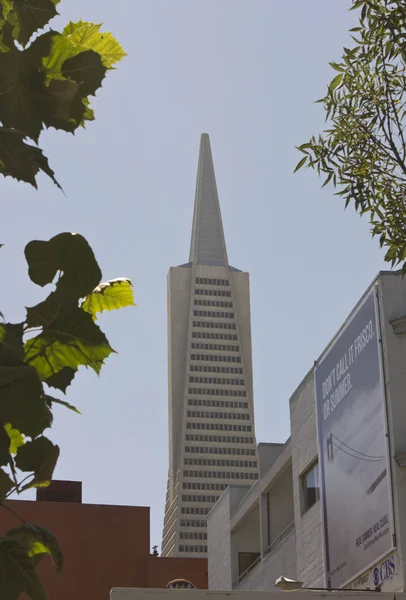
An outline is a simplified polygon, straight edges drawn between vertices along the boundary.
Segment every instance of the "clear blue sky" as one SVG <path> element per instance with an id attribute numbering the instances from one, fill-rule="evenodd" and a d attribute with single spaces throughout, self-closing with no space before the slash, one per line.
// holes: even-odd
<path id="1" fill-rule="evenodd" d="M 40 178 L 38 191 L 8 179 L 2 180 L 1 266 L 3 277 L 1 309 L 9 321 L 22 320 L 25 308 L 45 298 L 45 291 L 29 281 L 22 249 L 30 239 L 47 239 L 62 231 L 80 232 L 90 241 L 106 279 L 124 275 L 132 278 L 138 307 L 104 315 L 99 321 L 118 353 L 109 359 L 100 377 L 82 368 L 68 392 L 67 399 L 82 410 L 82 417 L 57 407 L 51 437 L 62 446 L 55 477 L 83 481 L 85 502 L 151 506 L 151 544 L 160 544 L 168 464 L 166 275 L 169 267 L 188 261 L 199 138 L 202 131 L 210 133 L 230 263 L 251 273 L 251 298 L 256 430 L 258 441 L 284 442 L 289 434 L 289 397 L 375 275 L 385 265 L 377 241 L 371 241 L 367 219 L 358 217 L 352 208 L 347 210 L 329 187 L 321 190 L 317 174 L 307 171 L 292 175 L 300 156 L 294 148 L 324 126 L 323 109 L 312 102 L 324 94 L 326 84 L 334 75 L 327 62 L 340 58 L 342 46 L 350 44 L 347 30 L 355 24 L 356 14 L 347 12 L 351 0 L 118 0 L 113 3 L 102 0 L 62 0 L 54 28 L 79 19 L 100 22 L 117 36 L 129 56 L 106 79 L 94 102 L 96 121 L 74 137 L 63 132 L 45 131 L 40 140 L 66 193 L 65 198 L 46 176 Z"/>

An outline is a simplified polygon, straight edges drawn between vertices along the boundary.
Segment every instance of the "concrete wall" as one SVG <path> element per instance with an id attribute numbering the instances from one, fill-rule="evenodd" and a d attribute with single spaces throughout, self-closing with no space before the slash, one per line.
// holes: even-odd
<path id="1" fill-rule="evenodd" d="M 406 463 L 403 458 L 406 453 L 406 328 L 401 324 L 406 316 L 406 280 L 399 275 L 391 274 L 382 274 L 377 288 L 380 308 L 381 326 L 384 361 L 385 385 L 389 431 L 389 437 L 395 524 L 396 543 L 400 559 L 401 572 L 403 583 L 406 579 Z"/>
<path id="2" fill-rule="evenodd" d="M 228 590 L 232 589 L 233 578 L 232 573 L 231 526 L 231 515 L 249 489 L 245 486 L 238 487 L 234 486 L 228 488 L 224 493 L 208 515 L 207 525 L 208 535 L 208 562 L 209 584 L 210 589 L 219 589 Z"/>
<path id="3" fill-rule="evenodd" d="M 260 553 L 261 549 L 260 542 L 260 531 L 259 508 L 258 503 L 248 515 L 239 522 L 237 528 L 231 531 L 231 550 L 232 572 L 232 579 L 233 583 L 237 581 L 239 577 L 242 573 L 239 572 L 239 553 Z"/>
<path id="4" fill-rule="evenodd" d="M 311 370 L 305 378 L 290 400 L 290 412 L 292 447 L 292 463 L 294 515 L 296 530 L 297 564 L 297 577 L 308 587 L 324 587 L 324 562 L 322 545 L 321 510 L 319 501 L 303 514 L 303 503 L 301 485 L 301 475 L 318 458 L 317 439 L 317 426 L 316 421 L 313 370 Z"/>
<path id="5" fill-rule="evenodd" d="M 265 590 L 276 591 L 274 584 L 277 578 L 283 575 L 291 579 L 296 579 L 296 537 L 294 529 L 273 551 L 268 553 L 258 565 L 245 577 L 235 587 L 236 590 L 242 590 L 246 589 L 253 590 Z"/>
<path id="6" fill-rule="evenodd" d="M 206 590 L 188 590 L 166 589 L 155 590 L 122 588 L 116 588 L 111 591 L 110 600 L 184 600 L 188 599 L 199 600 L 231 600 L 234 598 L 237 600 L 269 600 L 270 596 L 268 591 L 236 591 L 230 592 Z M 334 593 L 335 600 L 376 600 L 376 594 L 373 592 L 353 592 L 347 591 Z M 326 600 L 326 592 L 301 591 L 300 596 L 301 600 Z M 278 591 L 272 593 L 272 600 L 297 600 L 297 596 L 298 592 L 284 592 Z M 380 600 L 393 600 L 393 593 L 381 593 L 379 596 Z M 401 593 L 396 596 L 397 600 L 406 600 L 406 594 Z"/>
<path id="7" fill-rule="evenodd" d="M 169 434 L 170 470 L 173 466 L 175 471 L 180 453 L 184 405 L 184 395 L 185 387 L 187 348 L 191 285 L 191 268 L 174 267 L 169 269 L 168 278 L 168 352 L 169 420 Z M 176 472 L 169 471 L 169 475 L 172 485 L 168 487 L 171 493 L 176 482 Z M 174 497 L 170 497 L 171 502 Z"/>
<path id="8" fill-rule="evenodd" d="M 269 515 L 268 520 L 269 524 L 268 539 L 268 546 L 273 543 L 286 529 L 294 520 L 293 484 L 292 477 L 292 468 L 290 467 L 284 471 L 271 488 L 267 495 L 268 507 Z"/>

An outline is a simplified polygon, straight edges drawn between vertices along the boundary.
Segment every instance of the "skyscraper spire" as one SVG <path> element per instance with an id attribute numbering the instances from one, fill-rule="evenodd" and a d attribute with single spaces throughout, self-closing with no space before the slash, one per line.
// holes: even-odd
<path id="1" fill-rule="evenodd" d="M 201 136 L 195 199 L 193 223 L 190 253 L 190 262 L 201 265 L 228 266 L 228 261 L 221 216 L 210 143 L 209 135 L 204 133 Z"/>

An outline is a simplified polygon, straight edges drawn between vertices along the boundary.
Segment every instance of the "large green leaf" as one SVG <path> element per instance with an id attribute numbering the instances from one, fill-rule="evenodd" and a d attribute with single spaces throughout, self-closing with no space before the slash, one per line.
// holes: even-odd
<path id="1" fill-rule="evenodd" d="M 58 14 L 55 5 L 58 3 L 53 0 L 13 0 L 13 9 L 8 16 L 9 21 L 14 25 L 13 32 L 13 37 L 24 46 L 28 43 L 33 33 L 44 27 L 52 18 Z"/>
<path id="2" fill-rule="evenodd" d="M 84 300 L 81 306 L 82 309 L 90 313 L 94 319 L 97 313 L 105 310 L 109 310 L 119 309 L 128 306 L 135 306 L 131 280 L 126 278 L 118 278 L 99 284 Z"/>
<path id="3" fill-rule="evenodd" d="M 55 178 L 53 170 L 49 167 L 48 160 L 40 148 L 26 143 L 24 140 L 25 134 L 17 130 L 3 127 L 0 127 L 0 173 L 6 177 L 11 176 L 17 180 L 26 182 L 37 188 L 36 176 L 40 170 L 50 177 L 57 186 L 62 189 Z"/>
<path id="4" fill-rule="evenodd" d="M 45 383 L 49 386 L 60 390 L 65 394 L 67 388 L 71 383 L 76 373 L 76 369 L 69 367 L 64 367 L 56 373 L 45 379 Z"/>
<path id="5" fill-rule="evenodd" d="M 81 96 L 86 97 L 90 95 L 95 95 L 96 91 L 101 85 L 106 73 L 106 68 L 102 63 L 100 55 L 91 50 L 80 52 L 80 54 L 66 60 L 62 66 L 62 72 L 63 76 L 72 80 L 79 84 Z"/>
<path id="6" fill-rule="evenodd" d="M 79 234 L 69 233 L 62 233 L 46 241 L 32 241 L 25 247 L 25 254 L 29 267 L 29 275 L 32 281 L 41 286 L 51 283 L 55 277 L 57 271 L 63 271 L 63 276 L 59 278 L 56 286 L 58 291 L 73 299 L 77 300 L 89 294 L 99 284 L 101 277 L 101 272 L 92 250 L 85 238 Z"/>
<path id="7" fill-rule="evenodd" d="M 63 555 L 60 547 L 54 534 L 47 529 L 42 527 L 29 524 L 26 523 L 18 527 L 9 530 L 6 535 L 11 538 L 16 540 L 25 548 L 26 548 L 30 557 L 47 554 L 50 555 L 53 562 L 58 572 L 63 568 Z"/>
<path id="8" fill-rule="evenodd" d="M 63 31 L 63 35 L 66 37 L 67 41 L 76 51 L 85 50 L 93 50 L 99 54 L 105 67 L 110 68 L 116 63 L 122 59 L 126 54 L 116 39 L 109 33 L 104 33 L 100 32 L 101 24 L 96 24 L 80 21 L 76 23 L 70 22 Z"/>
<path id="9" fill-rule="evenodd" d="M 24 356 L 23 337 L 23 324 L 0 323 L 0 366 L 13 366 L 21 364 Z"/>
<path id="10" fill-rule="evenodd" d="M 31 437 L 35 437 L 41 434 L 45 428 L 50 427 L 52 422 L 52 414 L 44 398 L 42 384 L 34 367 L 26 365 L 19 367 L 0 367 L 0 425 L 11 424 L 13 428 L 26 435 Z"/>
<path id="11" fill-rule="evenodd" d="M 31 55 L 28 51 L 20 51 L 13 47 L 10 51 L 0 53 L 0 112 L 2 125 L 7 128 L 16 128 L 23 135 L 37 141 L 43 126 L 43 122 L 47 115 L 54 113 L 55 100 L 45 85 L 44 80 Z"/>
<path id="12" fill-rule="evenodd" d="M 8 492 L 10 492 L 15 485 L 8 475 L 0 467 L 0 501 L 2 501 L 6 496 Z"/>
<path id="13" fill-rule="evenodd" d="M 76 306 L 69 314 L 58 317 L 39 335 L 27 341 L 25 348 L 25 360 L 37 369 L 41 379 L 46 380 L 65 367 L 69 367 L 76 371 L 80 365 L 91 367 L 95 372 L 99 373 L 104 360 L 114 351 L 109 344 L 105 335 L 93 321 L 92 316 Z"/>
<path id="14" fill-rule="evenodd" d="M 46 600 L 46 596 L 43 588 L 38 579 L 33 561 L 29 556 L 26 548 L 16 539 L 3 536 L 0 540 L 0 563 L 2 568 L 0 570 L 0 598 L 7 600 L 18 600 L 23 592 L 26 592 L 32 600 Z"/>
<path id="15" fill-rule="evenodd" d="M 25 472 L 34 472 L 34 478 L 27 487 L 47 487 L 51 481 L 54 469 L 59 456 L 59 447 L 43 436 L 41 436 L 30 442 L 27 442 L 17 450 L 15 462 L 18 469 Z"/>

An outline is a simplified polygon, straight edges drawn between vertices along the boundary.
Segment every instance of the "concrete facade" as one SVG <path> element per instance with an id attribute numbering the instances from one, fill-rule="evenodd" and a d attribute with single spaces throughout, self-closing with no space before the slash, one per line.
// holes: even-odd
<path id="1" fill-rule="evenodd" d="M 207 514 L 230 483 L 251 485 L 259 477 L 254 424 L 249 283 L 249 275 L 229 265 L 224 236 L 209 140 L 204 133 L 201 138 L 189 264 L 170 268 L 168 276 L 169 465 L 168 480 L 162 546 L 162 556 L 207 556 Z"/>
<path id="2" fill-rule="evenodd" d="M 304 582 L 303 587 L 326 587 L 321 504 L 318 496 L 310 507 L 306 506 L 303 488 L 303 476 L 318 460 L 317 428 L 314 375 L 317 360 L 289 399 L 291 436 L 284 446 L 259 444 L 260 479 L 243 495 L 238 491 L 238 504 L 227 501 L 235 492 L 230 487 L 208 515 L 209 575 L 209 589 L 274 590 L 274 582 L 281 575 Z M 395 536 L 394 549 L 366 571 L 349 582 L 347 588 L 373 588 L 376 584 L 374 569 L 380 572 L 378 579 L 383 591 L 398 592 L 404 590 L 406 574 L 406 318 L 406 281 L 399 272 L 382 272 L 371 285 L 347 319 L 345 325 L 366 295 L 372 290 L 377 297 L 380 319 L 380 342 L 383 365 L 389 449 Z M 243 573 L 238 563 L 238 553 L 252 553 L 252 564 Z M 385 574 L 385 566 L 389 558 L 396 567 Z M 244 531 L 244 525 L 250 519 L 250 531 Z M 221 552 L 229 551 L 222 564 Z M 255 539 L 260 543 L 253 546 L 253 532 L 255 528 Z"/>

